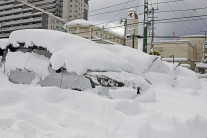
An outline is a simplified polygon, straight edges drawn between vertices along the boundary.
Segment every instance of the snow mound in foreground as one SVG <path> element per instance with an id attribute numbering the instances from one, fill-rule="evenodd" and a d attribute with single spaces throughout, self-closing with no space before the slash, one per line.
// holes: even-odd
<path id="1" fill-rule="evenodd" d="M 65 90 L 54 87 L 44 88 L 36 86 L 13 85 L 4 82 L 4 86 L 0 87 L 0 108 L 1 112 L 0 117 L 0 137 L 13 138 L 48 138 L 46 137 L 54 138 L 98 138 L 138 138 L 136 137 L 145 138 L 167 138 L 165 137 L 172 138 L 206 138 L 207 134 L 206 130 L 207 128 L 207 102 L 206 97 L 194 96 L 185 94 L 182 89 L 177 89 L 175 93 L 171 87 L 154 87 L 155 91 L 150 90 L 145 94 L 135 97 L 132 99 L 124 99 L 118 100 L 101 97 L 88 91 L 86 92 L 80 92 L 69 90 Z M 123 89 L 119 89 L 118 91 L 123 91 Z M 124 95 L 115 95 L 119 97 Z M 8 85 L 13 87 L 7 88 Z M 155 97 L 155 92 L 157 96 Z"/>

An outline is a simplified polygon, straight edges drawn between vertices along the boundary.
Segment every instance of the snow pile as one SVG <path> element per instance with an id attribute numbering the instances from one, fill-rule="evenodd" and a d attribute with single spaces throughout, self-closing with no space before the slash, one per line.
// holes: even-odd
<path id="1" fill-rule="evenodd" d="M 57 31 L 32 29 L 33 30 L 23 30 L 12 32 L 9 38 L 9 42 L 15 47 L 19 47 L 19 42 L 25 43 L 25 47 L 36 46 L 40 46 L 46 48 L 49 52 L 53 53 L 53 54 L 50 60 L 52 67 L 56 70 L 64 66 L 68 72 L 74 72 L 78 74 L 83 74 L 89 70 L 96 71 L 111 71 L 118 72 L 123 71 L 133 73 L 138 75 L 145 71 L 152 63 L 155 57 L 154 56 L 150 56 L 141 52 L 128 47 L 119 46 L 119 45 L 114 46 L 100 45 L 93 42 L 92 41 L 69 34 Z"/>
<path id="2" fill-rule="evenodd" d="M 137 90 L 132 87 L 111 89 L 108 91 L 112 99 L 97 94 L 99 89 L 90 89 L 80 92 L 67 89 L 62 89 L 55 87 L 41 87 L 38 85 L 18 85 L 10 83 L 7 78 L 3 73 L 3 69 L 0 67 L 0 137 L 5 138 L 72 138 L 167 138 L 207 138 L 207 79 L 199 79 L 195 73 L 185 68 L 179 66 L 164 62 L 155 56 L 150 56 L 139 51 L 127 47 L 100 45 L 79 37 L 64 33 L 44 30 L 23 30 L 14 32 L 10 36 L 9 41 L 13 46 L 18 47 L 18 42 L 26 43 L 25 47 L 34 46 L 40 46 L 45 48 L 53 54 L 50 59 L 33 53 L 14 52 L 8 52 L 6 59 L 5 68 L 9 71 L 17 69 L 24 69 L 35 72 L 39 75 L 43 76 L 48 74 L 49 61 L 54 69 L 58 69 L 63 66 L 70 72 L 74 72 L 81 75 L 87 71 L 97 71 L 90 73 L 94 75 L 104 75 L 116 80 L 121 81 L 127 80 L 133 84 L 141 86 L 140 95 L 137 95 Z M 107 71 L 103 73 L 99 71 Z"/>
<path id="3" fill-rule="evenodd" d="M 20 46 L 19 43 L 25 43 L 25 47 L 34 46 L 40 46 L 47 49 L 49 52 L 54 53 L 59 50 L 64 49 L 68 47 L 75 47 L 79 48 L 85 46 L 85 45 L 88 46 L 96 45 L 96 43 L 86 39 L 70 34 L 62 32 L 52 30 L 36 29 L 24 29 L 26 30 L 21 30 L 15 31 L 11 33 L 9 39 L 9 43 L 13 45 L 13 47 L 18 47 Z"/>
<path id="4" fill-rule="evenodd" d="M 186 68 L 182 67 L 177 67 L 175 71 L 175 86 L 183 88 L 188 88 L 194 89 L 196 90 L 201 88 L 199 87 L 201 87 L 199 83 L 197 74 L 194 72 Z"/>
<path id="5" fill-rule="evenodd" d="M 148 72 L 144 74 L 143 73 L 144 78 L 145 78 L 151 82 L 151 83 L 155 85 L 159 84 L 157 85 L 163 84 L 171 86 L 173 86 L 174 82 L 174 80 L 172 76 L 168 74 L 155 72 Z"/>
<path id="6" fill-rule="evenodd" d="M 48 67 L 49 65 L 49 59 L 41 55 L 40 55 L 33 53 L 25 53 L 18 51 L 20 52 L 8 52 L 6 58 L 5 67 L 8 74 L 9 74 L 11 70 L 21 69 L 22 70 L 32 71 L 36 73 L 37 73 L 37 75 L 41 77 L 45 77 L 49 75 Z"/>
<path id="7" fill-rule="evenodd" d="M 49 138 L 69 138 L 67 137 L 76 138 L 138 138 L 136 137 L 145 138 L 207 138 L 207 87 L 207 83 L 206 79 L 199 80 L 203 88 L 197 92 L 202 92 L 202 95 L 187 95 L 188 89 L 176 88 L 164 85 L 161 87 L 157 85 L 138 96 L 134 94 L 134 91 L 126 91 L 130 92 L 131 97 L 126 97 L 122 92 L 122 97 L 116 97 L 119 99 L 109 99 L 95 94 L 90 91 L 78 92 L 79 91 L 66 90 L 54 87 L 45 87 L 21 85 L 17 85 L 9 83 L 5 76 L 0 73 L 0 108 L 1 112 L 0 117 L 0 137 L 4 138 Z M 112 91 L 112 93 L 121 92 L 125 89 L 123 88 Z"/>
<path id="8" fill-rule="evenodd" d="M 64 26 L 65 30 L 67 26 L 81 25 L 86 26 L 96 26 L 94 24 L 86 20 L 82 19 L 76 19 L 78 20 L 74 20 L 65 24 Z"/>
<path id="9" fill-rule="evenodd" d="M 201 68 L 205 68 L 206 69 L 207 68 L 207 64 L 205 63 L 199 63 L 195 65 L 197 66 L 195 67 Z"/>
<path id="10" fill-rule="evenodd" d="M 8 39 L 0 39 L 0 49 L 5 49 L 7 46 L 9 42 L 8 43 Z"/>

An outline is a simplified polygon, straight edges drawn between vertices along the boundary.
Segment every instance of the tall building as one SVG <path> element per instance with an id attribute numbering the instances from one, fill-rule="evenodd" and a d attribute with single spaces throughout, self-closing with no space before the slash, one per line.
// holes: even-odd
<path id="1" fill-rule="evenodd" d="M 16 30 L 25 29 L 34 29 L 32 28 L 39 29 L 37 28 L 45 29 L 49 29 L 61 31 L 65 31 L 63 27 L 66 21 L 52 14 L 34 6 L 23 1 L 17 0 L 0 0 L 0 38 L 8 38 L 11 32 Z"/>
<path id="2" fill-rule="evenodd" d="M 89 8 L 88 1 L 90 0 L 24 0 L 27 1 L 29 3 L 33 4 L 35 6 L 43 9 L 59 17 L 68 20 L 66 21 L 71 21 L 77 19 L 83 19 L 87 20 L 88 18 L 88 12 Z"/>
<path id="3" fill-rule="evenodd" d="M 62 11 L 63 4 L 63 0 L 24 0 L 27 2 L 33 4 L 33 5 L 49 12 L 55 15 L 56 16 L 60 17 L 61 18 L 62 18 L 62 14 L 63 10 Z"/>
<path id="4" fill-rule="evenodd" d="M 138 34 L 138 16 L 135 9 L 130 9 L 128 13 L 127 24 L 126 33 L 127 37 L 126 41 L 126 45 L 133 48 L 138 49 L 138 38 L 136 37 Z"/>

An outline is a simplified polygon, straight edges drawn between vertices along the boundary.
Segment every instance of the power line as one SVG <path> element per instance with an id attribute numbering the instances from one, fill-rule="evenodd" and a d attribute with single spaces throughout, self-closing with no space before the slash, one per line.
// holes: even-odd
<path id="1" fill-rule="evenodd" d="M 162 21 L 175 20 L 186 19 L 191 18 L 200 18 L 200 20 L 202 16 L 203 17 L 207 16 L 207 15 L 200 15 L 196 16 L 193 16 L 187 17 L 173 18 L 166 18 L 158 20 L 154 20 L 157 21 Z M 186 21 L 188 21 L 187 19 Z M 181 20 L 181 21 L 182 21 L 183 20 Z"/>
<path id="2" fill-rule="evenodd" d="M 190 25 L 194 28 L 198 27 L 196 26 L 194 26 L 190 21 L 189 19 L 189 21 Z M 176 3 L 176 4 L 179 10 L 181 10 L 181 9 L 177 2 Z M 187 9 L 187 7 L 184 2 L 185 1 L 182 1 L 186 9 Z M 183 15 L 184 16 L 186 15 L 181 11 L 180 11 Z M 189 15 L 191 16 L 190 12 Z M 189 12 L 188 9 L 187 11 Z M 192 19 L 192 18 L 191 17 L 191 19 Z"/>
<path id="3" fill-rule="evenodd" d="M 169 3 L 167 3 L 169 8 L 170 8 L 173 13 L 175 16 L 176 18 L 177 16 L 177 15 L 173 10 Z M 194 30 L 193 30 L 188 26 L 184 23 L 182 22 L 183 25 L 190 30 L 194 32 Z M 177 3 L 176 1 L 176 3 L 177 5 L 179 9 L 180 9 Z M 183 13 L 182 14 L 185 16 Z"/>
<path id="4" fill-rule="evenodd" d="M 207 7 L 203 7 L 199 8 L 195 8 L 191 9 L 193 8 L 184 10 L 178 9 L 180 10 L 173 10 L 159 11 L 155 12 L 158 13 L 163 13 L 167 12 L 171 12 L 175 11 L 173 12 L 184 11 L 189 11 L 193 10 L 191 11 L 198 10 L 202 10 L 207 9 Z"/>
<path id="5" fill-rule="evenodd" d="M 183 2 L 185 6 L 186 5 L 185 2 Z M 197 10 L 200 8 L 197 8 Z M 194 9 L 195 12 L 195 9 Z M 186 6 L 186 7 L 188 7 Z M 188 12 L 190 12 L 188 11 Z M 191 14 L 189 13 L 189 14 Z"/>
<path id="6" fill-rule="evenodd" d="M 178 20 L 176 21 L 169 21 L 159 22 L 155 22 L 159 24 L 159 23 L 163 24 L 164 23 L 170 23 L 181 22 L 185 22 L 189 20 Z M 201 20 L 199 19 L 191 19 L 195 21 L 197 20 Z M 207 19 L 207 18 L 202 18 L 203 20 L 206 19 Z"/>
<path id="7" fill-rule="evenodd" d="M 203 21 L 196 10 L 194 10 L 195 12 L 199 17 L 203 23 L 206 27 L 207 29 L 207 24 Z"/>
<path id="8" fill-rule="evenodd" d="M 126 8 L 118 9 L 119 10 L 114 10 L 106 12 L 103 12 L 95 14 L 89 15 L 89 17 L 94 16 L 105 14 L 106 14 L 118 11 L 123 10 L 128 10 L 132 8 L 144 7 L 143 6 L 145 5 L 137 5 L 139 6 L 134 6 Z M 157 4 L 164 4 L 178 1 L 183 1 L 181 0 L 175 0 L 171 1 L 165 1 L 157 3 L 152 3 L 152 5 Z"/>
<path id="9" fill-rule="evenodd" d="M 196 9 L 196 10 L 200 10 L 207 9 L 207 7 L 203 7 L 201 8 L 187 9 L 185 10 L 174 10 L 160 11 L 155 12 L 158 13 L 163 13 L 168 12 L 172 12 L 175 11 L 173 12 L 181 11 L 185 11 L 190 10 L 194 11 Z M 96 25 L 101 25 L 106 23 L 108 22 L 102 22 L 104 23 L 93 24 Z M 118 19 L 114 19 L 116 20 L 112 20 L 111 22 L 118 21 L 120 20 Z M 139 13 L 138 15 L 143 15 L 143 13 Z M 195 16 L 190 16 L 191 18 L 195 18 Z M 198 20 L 196 19 L 192 19 L 192 21 L 194 20 Z M 180 19 L 182 19 L 181 17 Z M 196 17 L 197 17 L 197 16 L 196 15 Z M 126 17 L 125 16 L 125 18 L 126 18 Z M 176 20 L 176 22 L 177 22 L 177 21 Z M 181 22 L 182 22 L 182 21 L 181 20 Z"/>
<path id="10" fill-rule="evenodd" d="M 106 7 L 94 10 L 90 11 L 89 12 L 89 13 L 97 11 L 106 9 L 114 7 L 125 4 L 125 3 L 134 2 L 136 0 L 130 0 L 132 1 L 127 1 L 122 3 L 116 4 Z"/>
<path id="11" fill-rule="evenodd" d="M 187 19 L 190 18 L 194 17 L 192 18 L 206 17 L 207 15 L 201 15 L 199 16 L 186 17 L 176 18 L 167 18 L 158 20 L 154 20 L 158 23 L 167 23 L 180 22 L 189 21 Z M 107 30 L 108 29 L 119 28 L 125 26 L 123 25 L 118 25 L 116 26 L 105 28 Z M 73 33 L 74 34 L 80 34 L 90 32 L 92 31 L 84 31 L 85 32 Z M 128 25 L 143 24 L 143 22 L 140 22 L 136 23 L 128 24 Z M 102 29 L 100 28 L 93 30 L 93 31 L 97 31 Z M 178 20 L 180 19 L 185 19 L 187 20 Z M 201 20 L 199 19 L 192 19 L 195 20 Z M 200 18 L 203 19 L 205 18 Z M 173 21 L 174 20 L 176 21 Z"/>
<path id="12" fill-rule="evenodd" d="M 118 14 L 115 15 L 105 26 L 105 27 L 113 20 L 123 11 L 119 11 Z M 124 6 L 123 8 L 125 8 L 127 5 L 129 1 L 129 0 L 128 1 Z"/>

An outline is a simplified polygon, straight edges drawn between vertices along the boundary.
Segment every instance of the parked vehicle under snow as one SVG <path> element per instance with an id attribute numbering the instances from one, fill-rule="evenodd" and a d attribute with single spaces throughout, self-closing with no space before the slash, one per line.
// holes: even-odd
<path id="1" fill-rule="evenodd" d="M 150 83 L 140 75 L 146 71 L 157 71 L 162 72 L 162 68 L 158 67 L 163 63 L 157 57 L 151 56 L 131 48 L 117 45 L 116 46 L 102 45 L 80 37 L 65 33 L 51 30 L 31 29 L 33 30 L 21 30 L 11 33 L 9 40 L 9 44 L 6 49 L 7 53 L 4 58 L 6 59 L 5 64 L 5 69 L 11 82 L 27 84 L 36 83 L 45 86 L 55 86 L 68 89 L 83 90 L 94 88 L 97 86 L 101 86 L 104 88 L 126 87 L 136 89 L 137 91 L 141 90 L 145 90 L 149 87 Z M 152 64 L 156 61 L 156 65 Z"/>

